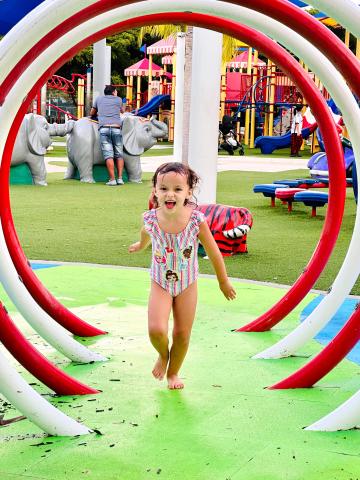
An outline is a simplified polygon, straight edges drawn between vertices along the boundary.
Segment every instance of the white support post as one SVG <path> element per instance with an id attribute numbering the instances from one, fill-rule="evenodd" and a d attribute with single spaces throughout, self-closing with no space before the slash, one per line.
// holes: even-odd
<path id="1" fill-rule="evenodd" d="M 110 84 L 111 80 L 111 47 L 106 46 L 106 38 L 98 42 L 94 43 L 93 60 L 93 102 L 99 95 L 103 95 L 105 85 Z"/>
<path id="2" fill-rule="evenodd" d="M 183 110 L 184 88 L 184 79 L 185 57 L 185 34 L 181 32 L 177 34 L 176 55 L 176 76 L 175 99 L 175 110 L 174 133 L 174 145 L 173 156 L 175 162 L 182 162 L 182 153 L 183 131 Z"/>
<path id="3" fill-rule="evenodd" d="M 90 65 L 87 69 L 86 74 L 86 81 L 85 102 L 85 116 L 89 115 L 92 104 L 91 105 L 92 98 L 91 91 L 93 90 L 91 89 L 92 83 L 92 69 Z"/>
<path id="4" fill-rule="evenodd" d="M 191 88 L 188 161 L 190 167 L 196 171 L 202 180 L 200 186 L 200 191 L 196 196 L 199 203 L 216 203 L 216 186 L 218 151 L 218 125 L 220 98 L 221 66 L 222 40 L 222 34 L 215 32 L 195 27 L 193 34 L 193 46 L 192 69 Z"/>
<path id="5" fill-rule="evenodd" d="M 44 116 L 46 116 L 46 112 L 47 96 L 47 84 L 45 83 L 43 87 L 41 89 L 41 110 L 40 114 Z"/>

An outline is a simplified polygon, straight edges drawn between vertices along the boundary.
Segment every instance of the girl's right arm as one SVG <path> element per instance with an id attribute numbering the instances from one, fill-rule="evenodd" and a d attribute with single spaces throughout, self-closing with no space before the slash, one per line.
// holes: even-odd
<path id="1" fill-rule="evenodd" d="M 151 240 L 150 236 L 149 235 L 145 229 L 145 227 L 142 227 L 140 234 L 140 241 L 136 242 L 133 244 L 129 246 L 128 253 L 132 253 L 140 251 L 144 249 L 150 244 Z"/>

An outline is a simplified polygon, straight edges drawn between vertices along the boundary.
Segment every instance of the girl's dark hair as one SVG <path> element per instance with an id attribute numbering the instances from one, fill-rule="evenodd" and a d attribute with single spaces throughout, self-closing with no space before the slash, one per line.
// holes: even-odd
<path id="1" fill-rule="evenodd" d="M 157 181 L 159 175 L 163 175 L 167 173 L 174 172 L 178 174 L 182 175 L 186 177 L 189 188 L 193 191 L 198 184 L 200 180 L 199 176 L 192 169 L 186 165 L 182 163 L 178 162 L 170 162 L 162 164 L 158 167 L 154 174 L 152 180 L 152 184 L 155 189 Z M 156 195 L 153 195 L 153 202 L 156 209 L 158 206 Z M 196 198 L 194 196 L 195 202 L 192 202 L 188 200 L 185 200 L 185 204 L 190 204 L 197 205 Z"/>

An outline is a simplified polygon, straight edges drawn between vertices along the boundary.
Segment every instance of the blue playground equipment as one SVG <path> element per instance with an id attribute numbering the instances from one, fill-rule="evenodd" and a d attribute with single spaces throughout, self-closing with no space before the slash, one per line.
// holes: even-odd
<path id="1" fill-rule="evenodd" d="M 356 163 L 354 160 L 352 171 L 352 178 L 354 195 L 356 203 L 357 203 L 358 199 L 358 191 L 357 172 Z"/>
<path id="2" fill-rule="evenodd" d="M 289 147 L 291 143 L 291 134 L 292 133 L 288 132 L 281 136 L 264 136 L 258 137 L 255 141 L 255 147 L 260 148 L 263 154 L 271 154 L 275 150 Z M 316 129 L 316 123 L 310 127 L 302 128 L 302 135 L 304 139 L 307 139 L 312 132 Z M 327 103 L 333 112 L 338 115 L 341 114 L 335 103 L 332 99 L 328 99 Z M 321 150 L 324 151 L 325 150 L 321 134 L 317 128 L 316 133 Z M 274 121 L 274 125 L 276 124 Z"/>
<path id="3" fill-rule="evenodd" d="M 248 109 L 252 109 L 255 108 L 255 138 L 263 129 L 263 125 L 264 121 L 261 115 L 264 109 L 265 102 L 258 100 L 258 96 L 257 92 L 262 90 L 261 83 L 266 79 L 271 77 L 268 76 L 263 76 L 248 88 L 238 106 L 237 110 L 234 112 L 233 117 L 237 122 L 240 114 Z M 234 103 L 234 101 L 229 101 L 229 103 Z M 252 99 L 254 99 L 254 104 L 252 100 Z"/>
<path id="4" fill-rule="evenodd" d="M 285 184 L 286 185 L 289 187 L 294 188 L 298 187 L 302 184 L 304 183 L 302 179 L 288 179 L 284 180 L 276 180 L 272 183 L 279 185 Z"/>
<path id="5" fill-rule="evenodd" d="M 358 298 L 346 298 L 345 300 L 331 319 L 326 325 L 314 338 L 321 344 L 328 344 L 339 331 L 346 322 L 358 304 Z M 320 303 L 323 299 L 325 295 L 321 294 L 312 300 L 303 310 L 300 315 L 300 322 L 304 321 Z M 360 343 L 358 343 L 347 356 L 348 359 L 360 365 Z"/>
<path id="6" fill-rule="evenodd" d="M 5 1 L 0 1 L 0 35 L 4 35 L 17 23 L 27 14 L 41 3 L 44 0 L 28 0 L 21 2 L 16 2 L 15 6 L 15 2 Z"/>
<path id="7" fill-rule="evenodd" d="M 328 203 L 328 193 L 308 190 L 304 190 L 306 191 L 299 192 L 294 195 L 294 201 L 299 202 L 303 202 L 304 205 L 312 207 L 312 217 L 316 216 L 316 208 L 321 207 Z"/>
<path id="8" fill-rule="evenodd" d="M 155 111 L 158 110 L 159 106 L 165 102 L 170 102 L 170 95 L 156 95 L 148 102 L 140 108 L 139 109 L 137 115 L 145 117 Z"/>
<path id="9" fill-rule="evenodd" d="M 276 184 L 272 183 L 274 184 L 258 184 L 254 185 L 253 190 L 254 193 L 261 193 L 266 197 L 270 197 L 271 199 L 271 207 L 275 207 L 275 193 L 276 189 L 281 188 L 288 188 L 288 185 L 284 184 Z"/>
<path id="10" fill-rule="evenodd" d="M 255 139 L 255 147 L 261 149 L 261 154 L 271 154 L 275 150 L 290 147 L 291 141 L 291 133 L 289 132 L 285 134 L 280 136 L 261 136 Z M 307 139 L 316 127 L 307 127 L 302 129 L 302 135 L 304 139 Z"/>
<path id="11" fill-rule="evenodd" d="M 307 166 L 311 171 L 311 176 L 326 176 L 328 171 L 328 165 L 327 156 L 324 150 L 324 146 L 321 133 L 318 128 L 316 133 L 319 145 L 322 151 L 315 154 L 309 159 Z M 351 142 L 347 139 L 343 137 L 342 142 L 344 153 L 344 163 L 347 177 L 352 177 L 351 169 L 353 168 L 354 160 L 354 155 Z"/>

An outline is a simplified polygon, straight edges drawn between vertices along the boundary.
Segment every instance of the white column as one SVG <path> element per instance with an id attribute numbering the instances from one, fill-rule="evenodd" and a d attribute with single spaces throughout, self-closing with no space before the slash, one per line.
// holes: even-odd
<path id="1" fill-rule="evenodd" d="M 196 196 L 199 203 L 216 203 L 216 186 L 218 151 L 218 131 L 220 96 L 221 66 L 222 40 L 222 34 L 195 27 L 193 34 L 193 50 L 191 92 L 189 134 L 189 166 L 195 170 L 201 178 L 200 191 Z"/>
<path id="2" fill-rule="evenodd" d="M 85 116 L 89 115 L 91 107 L 92 99 L 92 69 L 90 65 L 87 69 L 86 76 L 86 82 L 85 103 Z"/>
<path id="3" fill-rule="evenodd" d="M 43 87 L 41 89 L 41 112 L 39 112 L 41 115 L 46 116 L 46 112 L 47 96 L 47 84 L 45 83 Z"/>
<path id="4" fill-rule="evenodd" d="M 174 161 L 182 163 L 182 152 L 183 130 L 183 110 L 184 88 L 184 79 L 185 57 L 185 33 L 177 33 L 176 54 L 176 76 L 175 99 L 175 109 L 174 132 L 174 148 L 173 153 Z"/>
<path id="5" fill-rule="evenodd" d="M 111 83 L 111 47 L 106 46 L 106 38 L 98 42 L 94 43 L 93 58 L 93 100 L 100 95 L 103 95 L 104 86 Z"/>

